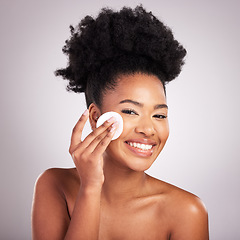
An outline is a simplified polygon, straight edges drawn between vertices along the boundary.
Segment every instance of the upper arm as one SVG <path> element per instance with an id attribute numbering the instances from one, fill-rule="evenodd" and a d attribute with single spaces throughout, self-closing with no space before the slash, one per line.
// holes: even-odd
<path id="1" fill-rule="evenodd" d="M 56 178 L 54 175 L 54 169 L 51 169 L 44 172 L 37 180 L 35 185 L 33 201 L 32 210 L 32 237 L 34 240 L 49 239 L 53 240 L 58 239 L 64 239 L 70 220 L 68 214 L 66 202 L 64 196 L 60 191 L 56 183 Z"/>
<path id="2" fill-rule="evenodd" d="M 207 211 L 204 205 L 200 199 L 196 197 L 192 197 L 191 200 L 189 200 L 178 209 L 180 209 L 176 215 L 175 223 L 173 231 L 171 235 L 171 240 L 207 240 L 209 239 L 208 224 L 208 216 Z"/>

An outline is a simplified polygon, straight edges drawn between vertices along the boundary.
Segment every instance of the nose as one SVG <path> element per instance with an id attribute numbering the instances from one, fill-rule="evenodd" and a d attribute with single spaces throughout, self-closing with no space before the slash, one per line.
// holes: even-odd
<path id="1" fill-rule="evenodd" d="M 148 136 L 153 136 L 155 132 L 154 126 L 151 118 L 149 117 L 143 117 L 140 119 L 139 120 L 137 124 L 137 128 L 136 126 L 135 131 L 138 133 L 140 133 L 144 135 L 150 137 Z"/>

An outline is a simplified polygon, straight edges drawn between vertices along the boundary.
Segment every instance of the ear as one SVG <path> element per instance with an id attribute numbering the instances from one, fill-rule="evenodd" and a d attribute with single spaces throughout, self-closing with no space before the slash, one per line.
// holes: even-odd
<path id="1" fill-rule="evenodd" d="M 89 121 L 92 129 L 93 131 L 96 127 L 96 125 L 97 121 L 101 114 L 101 112 L 99 108 L 98 106 L 97 108 L 97 105 L 93 103 L 91 103 L 89 107 Z"/>

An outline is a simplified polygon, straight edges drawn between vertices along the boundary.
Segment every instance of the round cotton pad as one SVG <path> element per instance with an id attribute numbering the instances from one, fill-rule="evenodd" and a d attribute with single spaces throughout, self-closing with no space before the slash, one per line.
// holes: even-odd
<path id="1" fill-rule="evenodd" d="M 115 118 L 118 123 L 118 127 L 112 139 L 113 140 L 117 139 L 121 134 L 123 130 L 123 120 L 120 114 L 119 114 L 115 112 L 107 112 L 103 114 L 99 117 L 99 118 L 97 122 L 97 125 L 96 126 L 98 127 L 104 123 L 106 121 L 112 117 L 116 117 Z"/>

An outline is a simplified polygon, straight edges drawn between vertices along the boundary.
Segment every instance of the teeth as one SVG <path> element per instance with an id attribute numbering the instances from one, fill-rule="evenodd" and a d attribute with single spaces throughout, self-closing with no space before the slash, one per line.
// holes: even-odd
<path id="1" fill-rule="evenodd" d="M 128 142 L 129 145 L 133 147 L 138 148 L 142 150 L 150 150 L 152 147 L 152 145 L 140 144 L 141 143 L 132 142 Z"/>

